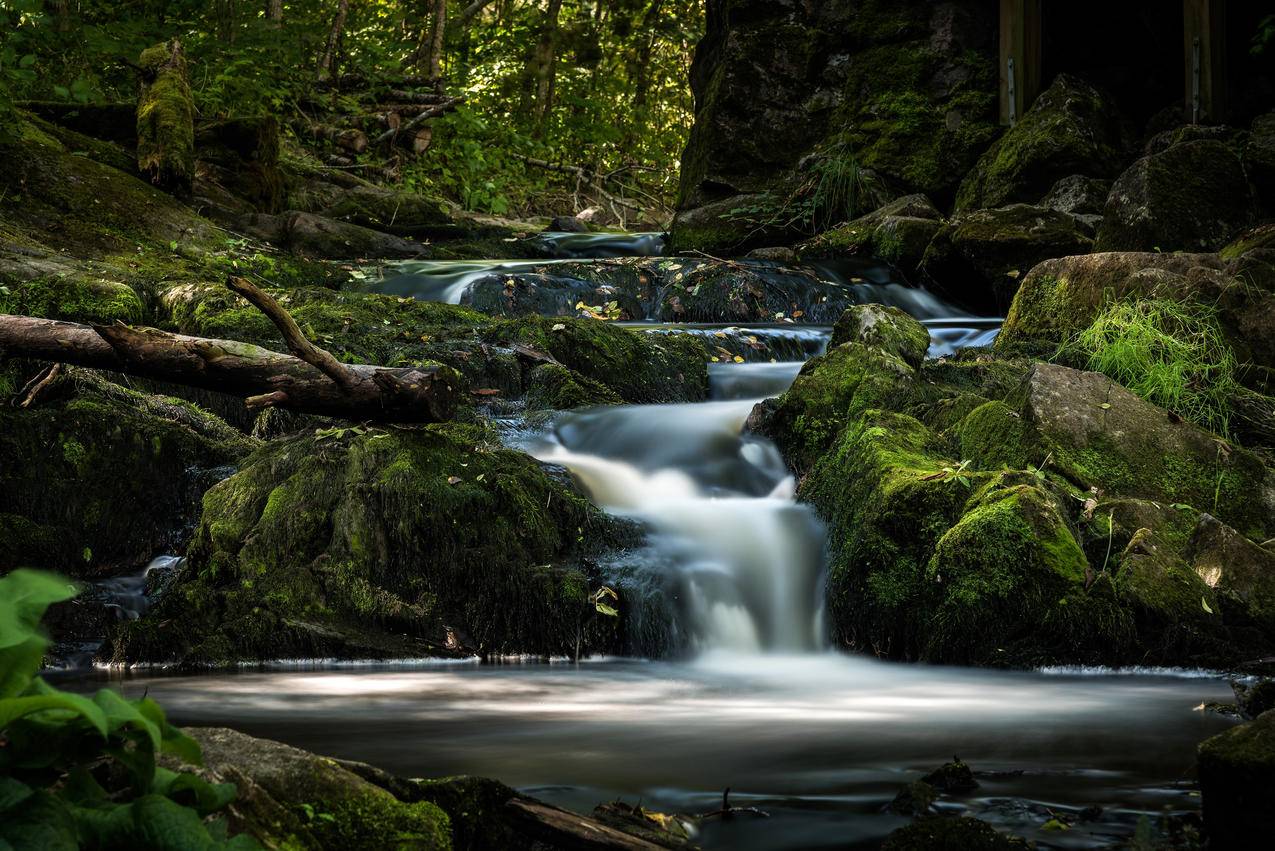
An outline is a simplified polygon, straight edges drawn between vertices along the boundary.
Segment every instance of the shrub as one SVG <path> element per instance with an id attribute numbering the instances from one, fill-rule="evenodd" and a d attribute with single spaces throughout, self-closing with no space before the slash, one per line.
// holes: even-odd
<path id="1" fill-rule="evenodd" d="M 19 569 L 0 578 L 0 848 L 40 848 L 49 851 L 74 851 L 79 848 L 184 849 L 245 851 L 261 847 L 245 834 L 228 840 L 223 819 L 204 820 L 228 805 L 237 794 L 234 784 L 212 784 L 194 775 L 157 766 L 156 757 L 161 751 L 198 766 L 202 757 L 198 744 L 168 723 L 158 703 L 147 698 L 131 701 L 106 688 L 91 697 L 58 690 L 37 675 L 49 642 L 38 629 L 47 606 L 73 597 L 77 589 L 59 576 Z"/>
<path id="2" fill-rule="evenodd" d="M 1136 394 L 1196 424 L 1226 437 L 1230 434 L 1231 402 L 1242 390 L 1236 378 L 1237 364 L 1233 351 L 1225 339 L 1214 308 L 1206 304 L 1159 299 L 1114 302 L 1098 315 L 1091 325 L 1062 347 L 1059 359 L 1077 361 L 1092 370 L 1102 372 Z"/>

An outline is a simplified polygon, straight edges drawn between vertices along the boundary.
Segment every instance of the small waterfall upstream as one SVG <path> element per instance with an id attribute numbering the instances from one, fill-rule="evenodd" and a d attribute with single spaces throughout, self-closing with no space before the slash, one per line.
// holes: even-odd
<path id="1" fill-rule="evenodd" d="M 529 441 L 525 448 L 541 460 L 567 467 L 601 508 L 645 523 L 651 531 L 648 553 L 637 558 L 671 584 L 691 650 L 805 652 L 823 644 L 819 592 L 824 556 L 824 528 L 808 507 L 794 502 L 795 482 L 775 447 L 764 439 L 741 434 L 745 419 L 758 400 L 782 392 L 795 377 L 802 363 L 733 364 L 712 370 L 715 400 L 703 403 L 605 408 L 562 414 L 547 432 Z"/>

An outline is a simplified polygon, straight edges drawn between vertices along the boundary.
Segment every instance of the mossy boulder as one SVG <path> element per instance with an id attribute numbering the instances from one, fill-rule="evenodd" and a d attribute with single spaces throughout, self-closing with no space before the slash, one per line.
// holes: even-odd
<path id="1" fill-rule="evenodd" d="M 1233 623 L 1251 627 L 1263 634 L 1275 635 L 1275 554 L 1209 514 L 1205 513 L 1200 518 L 1186 546 L 1185 553 L 1202 582 L 1217 596 L 1223 616 Z"/>
<path id="2" fill-rule="evenodd" d="M 412 429 L 336 428 L 274 441 L 242 464 L 240 471 L 206 493 L 200 523 L 189 551 L 189 569 L 145 620 L 131 625 L 115 641 L 114 660 L 221 666 L 262 659 L 339 657 L 374 658 L 503 653 L 575 654 L 604 651 L 616 645 L 617 621 L 597 615 L 587 597 L 602 582 L 587 557 L 624 538 L 628 530 L 595 509 L 569 485 L 553 477 L 528 455 L 502 448 L 482 426 L 453 424 Z"/>
<path id="3" fill-rule="evenodd" d="M 1217 251 L 1252 222 L 1255 208 L 1252 192 L 1240 158 L 1228 145 L 1212 139 L 1178 143 L 1161 152 L 1140 158 L 1115 180 L 1108 198 L 1096 242 L 1098 251 Z"/>
<path id="4" fill-rule="evenodd" d="M 222 474 L 219 470 L 252 452 L 254 442 L 222 421 L 183 401 L 135 392 L 86 370 L 71 369 L 48 386 L 40 403 L 30 409 L 0 406 L 0 513 L 7 534 L 0 571 L 28 565 L 80 577 L 93 577 L 142 564 L 157 554 L 180 548 L 203 491 Z"/>
<path id="5" fill-rule="evenodd" d="M 234 804 L 228 811 L 228 826 L 232 834 L 246 834 L 268 848 L 300 848 L 327 851 L 409 851 L 449 851 L 453 848 L 451 820 L 440 807 L 427 801 L 403 801 L 334 760 L 278 743 L 222 728 L 188 728 L 184 731 L 200 745 L 204 762 L 198 773 L 210 782 L 233 782 L 238 790 Z"/>
<path id="6" fill-rule="evenodd" d="M 404 237 L 426 237 L 450 233 L 456 228 L 446 204 L 435 198 L 415 192 L 394 191 L 371 185 L 360 185 L 346 190 L 333 198 L 321 212 L 325 217 Z"/>
<path id="7" fill-rule="evenodd" d="M 1062 178 L 1075 174 L 1098 178 L 1114 178 L 1124 161 L 1130 142 L 1123 120 L 1108 98 L 1081 79 L 1069 74 L 1061 74 L 1040 95 L 1021 119 L 987 150 L 961 184 L 956 201 L 956 210 L 999 207 L 1013 203 L 1036 203 Z"/>
<path id="8" fill-rule="evenodd" d="M 527 391 L 527 405 L 530 410 L 565 410 L 602 405 L 617 405 L 623 403 L 623 399 L 604 384 L 584 377 L 559 364 L 547 363 L 537 367 L 530 373 Z"/>
<path id="9" fill-rule="evenodd" d="M 323 259 L 407 259 L 427 256 L 428 250 L 423 244 L 356 224 L 315 214 L 296 211 L 290 211 L 278 215 L 254 214 L 238 221 L 238 228 L 243 232 L 304 257 Z"/>
<path id="10" fill-rule="evenodd" d="M 930 344 L 930 335 L 925 327 L 898 308 L 872 304 L 856 306 L 845 310 L 834 325 L 828 346 L 834 348 L 846 343 L 859 343 L 898 357 L 914 369 L 918 368 L 925 357 Z"/>
<path id="11" fill-rule="evenodd" d="M 993 349 L 1001 355 L 1022 352 L 1053 357 L 1059 346 L 1087 328 L 1105 308 L 1115 301 L 1150 298 L 1200 302 L 1215 311 L 1225 337 L 1242 366 L 1239 377 L 1248 387 L 1269 393 L 1275 371 L 1275 270 L 1261 262 L 1260 250 L 1226 259 L 1215 254 L 1165 254 L 1145 252 L 1108 252 L 1050 260 L 1037 265 L 1025 276 Z"/>
<path id="12" fill-rule="evenodd" d="M 1199 746 L 1197 753 L 1197 767 L 1203 800 L 1203 815 L 1211 847 L 1228 848 L 1256 847 L 1266 842 L 1275 830 L 1275 812 L 1270 805 L 1275 799 L 1275 711 L 1267 711 L 1254 720 L 1208 739 Z"/>
<path id="13" fill-rule="evenodd" d="M 1008 309 L 1022 279 L 1034 266 L 1047 259 L 1086 254 L 1092 249 L 1092 242 L 1074 216 L 1051 209 L 1023 204 L 1016 204 L 1001 208 L 970 211 L 956 216 L 936 234 L 925 252 L 919 272 L 927 287 L 969 308 L 985 313 L 1001 314 Z"/>
<path id="14" fill-rule="evenodd" d="M 844 257 L 873 257 L 888 261 L 910 277 L 916 274 L 927 247 L 942 225 L 942 216 L 925 195 L 913 194 L 895 200 L 862 217 L 821 234 L 800 244 L 797 248 L 804 259 L 834 259 Z"/>

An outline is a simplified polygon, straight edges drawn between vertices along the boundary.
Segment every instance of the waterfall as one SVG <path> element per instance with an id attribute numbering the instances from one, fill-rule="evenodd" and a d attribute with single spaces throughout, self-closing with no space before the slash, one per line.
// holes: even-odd
<path id="1" fill-rule="evenodd" d="M 699 650 L 806 652 L 820 647 L 820 581 L 824 558 L 824 528 L 808 507 L 794 501 L 795 482 L 772 443 L 740 432 L 755 402 L 781 391 L 794 379 L 801 363 L 735 365 L 712 372 L 718 400 L 696 404 L 627 406 L 561 414 L 547 432 L 528 442 L 526 449 L 542 460 L 568 467 L 596 504 L 610 512 L 644 522 L 650 531 L 645 564 L 666 574 L 660 577 L 673 590 L 691 649 Z"/>

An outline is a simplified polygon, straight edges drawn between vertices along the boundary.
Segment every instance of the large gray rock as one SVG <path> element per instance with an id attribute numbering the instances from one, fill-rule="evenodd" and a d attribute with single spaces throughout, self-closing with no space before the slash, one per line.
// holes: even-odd
<path id="1" fill-rule="evenodd" d="M 933 290 L 965 306 L 982 312 L 1003 314 L 1008 308 L 1023 276 L 1039 263 L 1047 259 L 1088 253 L 1093 245 L 1074 216 L 1054 210 L 1023 204 L 1016 204 L 1001 208 L 970 211 L 956 216 L 938 232 L 926 250 L 920 269 L 921 279 Z"/>
<path id="2" fill-rule="evenodd" d="M 286 249 L 300 256 L 322 259 L 406 259 L 422 257 L 428 254 L 426 246 L 397 236 L 345 221 L 305 212 L 291 211 L 276 215 L 257 214 L 246 217 L 240 221 L 238 227 L 244 233 Z"/>
<path id="3" fill-rule="evenodd" d="M 1209 587 L 1215 589 L 1224 606 L 1224 614 L 1239 625 L 1250 625 L 1264 632 L 1275 633 L 1275 554 L 1250 540 L 1210 515 L 1205 513 L 1200 519 L 1187 545 L 1186 554 L 1196 572 Z"/>
<path id="4" fill-rule="evenodd" d="M 961 185 L 956 204 L 958 210 L 986 207 L 997 207 L 1016 202 L 1035 202 L 1063 177 L 1079 174 L 1097 178 L 1114 176 L 1123 164 L 1130 142 L 1122 119 L 1107 99 L 1084 80 L 1062 73 L 1038 98 L 1022 119 L 985 153 Z"/>
<path id="5" fill-rule="evenodd" d="M 1103 221 L 1096 238 L 1099 251 L 1217 251 L 1253 221 L 1254 206 L 1249 183 L 1240 159 L 1231 148 L 1218 140 L 1185 141 L 1138 160 L 1116 180 L 1106 202 Z"/>

